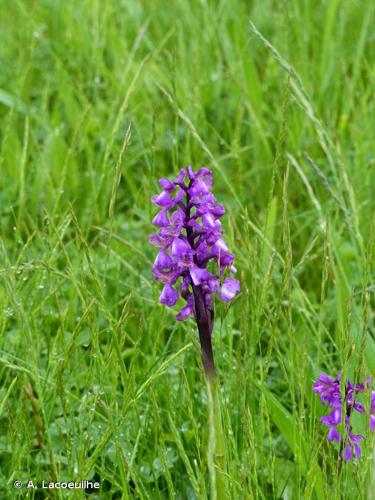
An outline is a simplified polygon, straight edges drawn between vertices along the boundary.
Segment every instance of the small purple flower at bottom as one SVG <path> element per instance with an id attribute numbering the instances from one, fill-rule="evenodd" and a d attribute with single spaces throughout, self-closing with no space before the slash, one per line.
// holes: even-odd
<path id="1" fill-rule="evenodd" d="M 370 430 L 373 431 L 375 430 L 375 391 L 372 391 L 371 396 L 370 418 Z"/>
<path id="2" fill-rule="evenodd" d="M 369 388 L 371 380 L 369 376 L 365 384 L 357 384 L 347 381 L 345 385 L 345 394 L 343 402 L 340 388 L 341 372 L 334 380 L 330 375 L 322 374 L 320 375 L 313 385 L 313 392 L 320 395 L 321 403 L 332 410 L 328 415 L 321 417 L 321 421 L 328 429 L 327 440 L 340 442 L 340 456 L 343 460 L 348 461 L 354 458 L 360 459 L 361 455 L 361 450 L 359 444 L 364 438 L 364 436 L 352 433 L 352 426 L 350 420 L 354 410 L 363 414 L 366 412 L 365 407 L 356 400 L 356 393 L 362 393 Z M 375 431 L 375 390 L 371 395 L 370 420 L 370 430 Z M 344 418 L 344 436 L 336 429 L 342 422 Z"/>

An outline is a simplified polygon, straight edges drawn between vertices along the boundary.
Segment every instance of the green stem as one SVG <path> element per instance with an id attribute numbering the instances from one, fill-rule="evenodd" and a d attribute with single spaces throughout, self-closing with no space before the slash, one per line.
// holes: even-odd
<path id="1" fill-rule="evenodd" d="M 208 464 L 210 480 L 211 496 L 212 500 L 225 500 L 229 498 L 225 458 L 225 442 L 222 422 L 218 382 L 216 378 L 208 376 L 206 382 L 209 410 L 209 434 L 208 457 Z"/>

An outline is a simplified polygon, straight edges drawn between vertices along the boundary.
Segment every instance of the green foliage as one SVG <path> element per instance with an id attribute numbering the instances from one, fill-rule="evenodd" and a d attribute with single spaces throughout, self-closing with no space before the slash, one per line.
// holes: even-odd
<path id="1" fill-rule="evenodd" d="M 210 498 L 209 411 L 194 323 L 176 324 L 173 312 L 157 304 L 160 286 L 152 281 L 150 270 L 155 252 L 147 242 L 154 210 L 149 201 L 161 176 L 173 176 L 185 164 L 214 168 L 216 198 L 228 208 L 223 222 L 230 247 L 235 250 L 242 290 L 234 305 L 217 304 L 214 346 L 219 378 L 229 498 L 368 498 L 375 489 L 374 439 L 367 430 L 362 462 L 339 465 L 337 447 L 328 443 L 319 418 L 325 411 L 311 391 L 313 379 L 322 371 L 335 375 L 339 370 L 356 381 L 375 374 L 374 293 L 374 208 L 375 52 L 374 39 L 375 11 L 373 2 L 307 0 L 201 1 L 41 0 L 37 2 L 0 0 L 0 211 L 0 498 L 47 498 L 43 490 L 14 490 L 13 481 L 100 480 L 100 494 L 92 492 L 92 498 Z M 84 492 L 76 489 L 71 497 L 84 498 Z M 56 491 L 57 499 L 69 493 Z"/>

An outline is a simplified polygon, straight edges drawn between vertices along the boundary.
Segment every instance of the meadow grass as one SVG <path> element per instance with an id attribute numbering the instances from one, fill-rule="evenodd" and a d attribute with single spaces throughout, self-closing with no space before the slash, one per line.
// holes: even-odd
<path id="1" fill-rule="evenodd" d="M 356 424 L 366 437 L 360 462 L 339 464 L 338 447 L 326 442 L 326 430 L 318 420 L 324 412 L 311 385 L 321 371 L 358 380 L 375 374 L 374 255 L 375 8 L 373 0 L 198 1 L 0 0 L 0 124 L 1 132 L 0 169 L 0 498 L 47 498 L 45 490 L 13 488 L 14 480 L 99 480 L 102 486 L 91 498 L 192 499 L 214 498 L 209 489 L 213 473 L 209 427 L 215 416 L 210 412 L 194 322 L 176 323 L 173 311 L 158 304 L 160 284 L 153 282 L 150 269 L 156 252 L 147 242 L 154 210 L 150 202 L 160 176 L 174 177 L 183 165 L 208 166 L 214 170 L 215 194 L 227 210 L 223 223 L 230 248 L 235 252 L 242 293 L 232 305 L 217 304 L 213 344 L 219 380 L 225 455 L 226 497 L 236 499 L 375 498 L 374 440 L 361 417 Z M 84 491 L 71 491 L 71 498 L 84 498 Z M 65 498 L 69 493 L 54 491 L 54 498 Z"/>

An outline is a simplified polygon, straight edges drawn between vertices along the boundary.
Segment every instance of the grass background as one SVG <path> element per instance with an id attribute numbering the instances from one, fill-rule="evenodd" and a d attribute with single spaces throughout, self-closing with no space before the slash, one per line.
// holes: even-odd
<path id="1" fill-rule="evenodd" d="M 209 498 L 207 402 L 194 323 L 176 324 L 173 311 L 157 304 L 160 286 L 152 280 L 150 269 L 156 252 L 147 242 L 154 210 L 149 199 L 158 189 L 157 178 L 174 175 L 184 165 L 213 167 L 216 198 L 228 208 L 223 222 L 228 243 L 234 251 L 242 287 L 241 296 L 231 305 L 217 304 L 214 346 L 220 382 L 230 498 L 375 498 L 374 441 L 363 418 L 356 420 L 357 430 L 367 434 L 361 462 L 338 465 L 338 449 L 325 441 L 326 430 L 318 421 L 324 410 L 310 388 L 321 371 L 361 380 L 375 372 L 374 301 L 374 252 L 375 10 L 373 0 L 208 1 L 22 0 L 0 0 L 0 115 L 1 139 L 0 162 L 0 484 L 1 498 L 46 498 L 42 490 L 14 490 L 13 480 L 100 480 L 101 490 L 90 498 Z M 85 493 L 76 490 L 70 496 L 81 499 Z M 56 492 L 56 499 L 68 494 Z"/>

